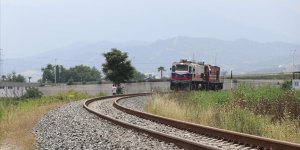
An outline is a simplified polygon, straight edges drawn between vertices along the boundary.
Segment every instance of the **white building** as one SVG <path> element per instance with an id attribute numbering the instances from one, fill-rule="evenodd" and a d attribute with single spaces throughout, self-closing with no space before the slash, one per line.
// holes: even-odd
<path id="1" fill-rule="evenodd" d="M 293 78 L 292 83 L 292 87 L 297 90 L 300 90 L 300 71 L 298 72 L 293 72 Z"/>
<path id="2" fill-rule="evenodd" d="M 144 73 L 145 77 L 145 80 L 154 79 L 156 79 L 155 73 Z"/>
<path id="3" fill-rule="evenodd" d="M 29 87 L 30 85 L 26 83 L 18 82 L 0 82 L 0 97 L 20 97 L 26 93 L 26 87 Z"/>

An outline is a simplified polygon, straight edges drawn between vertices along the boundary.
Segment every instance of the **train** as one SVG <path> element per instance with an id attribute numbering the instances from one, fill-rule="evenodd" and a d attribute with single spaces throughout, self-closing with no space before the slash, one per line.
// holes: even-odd
<path id="1" fill-rule="evenodd" d="M 186 59 L 182 59 L 178 62 L 173 63 L 171 69 L 170 67 L 171 72 L 170 89 L 173 90 L 219 90 L 223 89 L 223 83 L 220 78 L 220 67 L 211 65 L 209 64 L 204 64 L 204 62 L 198 62 L 190 61 Z"/>

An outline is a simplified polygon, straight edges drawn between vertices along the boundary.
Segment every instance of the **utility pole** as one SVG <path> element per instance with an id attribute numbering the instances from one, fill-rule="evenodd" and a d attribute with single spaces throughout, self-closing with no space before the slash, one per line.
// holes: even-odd
<path id="1" fill-rule="evenodd" d="M 2 78 L 3 70 L 2 59 L 2 55 L 1 42 L 0 45 L 0 78 Z M 1 39 L 0 38 L 0 40 L 1 40 Z"/>
<path id="2" fill-rule="evenodd" d="M 195 57 L 195 53 L 193 53 L 193 60 L 191 61 L 196 62 Z"/>
<path id="3" fill-rule="evenodd" d="M 32 77 L 30 75 L 28 78 L 29 82 L 27 83 L 32 83 L 30 81 Z"/>
<path id="4" fill-rule="evenodd" d="M 296 50 L 297 49 L 293 50 L 293 63 L 292 72 L 296 71 L 294 70 L 295 68 L 295 56 Z"/>
<path id="5" fill-rule="evenodd" d="M 0 1 L 0 77 L 2 77 L 2 70 L 3 72 L 2 63 L 2 49 L 3 51 L 2 46 L 1 40 L 2 41 L 1 37 L 2 33 L 1 26 L 2 28 L 2 15 L 1 17 L 2 13 L 2 9 L 1 5 L 2 7 L 1 0 Z"/>
<path id="6" fill-rule="evenodd" d="M 56 74 L 57 70 L 56 63 L 57 58 L 55 58 L 55 64 L 54 68 L 55 74 L 55 87 L 56 85 Z"/>
<path id="7" fill-rule="evenodd" d="M 231 91 L 233 87 L 233 83 L 232 78 L 233 78 L 232 73 L 232 69 L 231 72 L 230 79 Z"/>
<path id="8" fill-rule="evenodd" d="M 216 51 L 215 60 L 215 66 L 217 66 L 217 57 L 218 53 Z"/>

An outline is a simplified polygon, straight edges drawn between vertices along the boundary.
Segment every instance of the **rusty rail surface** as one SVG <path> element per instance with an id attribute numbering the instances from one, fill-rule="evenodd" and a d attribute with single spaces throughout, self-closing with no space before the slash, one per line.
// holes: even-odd
<path id="1" fill-rule="evenodd" d="M 145 133 L 153 137 L 163 141 L 173 143 L 178 146 L 183 148 L 190 149 L 209 150 L 221 150 L 218 148 L 202 144 L 187 140 L 183 139 L 173 136 L 162 133 L 137 126 L 137 125 L 130 124 L 125 122 L 123 122 L 117 119 L 115 119 L 106 115 L 104 115 L 90 108 L 89 107 L 90 104 L 96 101 L 102 100 L 106 99 L 119 97 L 119 99 L 125 98 L 139 96 L 143 96 L 151 94 L 149 93 L 140 93 L 136 94 L 130 94 L 114 96 L 110 96 L 97 98 L 90 99 L 84 102 L 84 103 L 83 107 L 89 111 L 90 112 L 102 118 L 112 122 L 123 127 L 135 130 L 139 132 Z"/>
<path id="2" fill-rule="evenodd" d="M 262 149 L 281 150 L 300 150 L 300 144 L 293 143 L 282 141 L 277 140 L 263 137 L 240 133 L 221 129 L 191 123 L 177 120 L 159 116 L 151 114 L 133 110 L 122 106 L 118 104 L 119 103 L 117 102 L 127 97 L 122 97 L 114 102 L 114 107 L 120 110 L 129 114 L 133 115 L 149 120 L 175 127 L 177 128 L 186 130 L 197 133 L 220 139 L 222 139 L 236 143 L 242 144 L 246 146 L 250 146 L 254 148 Z"/>

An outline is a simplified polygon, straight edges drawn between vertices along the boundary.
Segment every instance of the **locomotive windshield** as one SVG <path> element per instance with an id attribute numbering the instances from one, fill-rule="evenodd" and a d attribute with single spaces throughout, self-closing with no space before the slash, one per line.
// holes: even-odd
<path id="1" fill-rule="evenodd" d="M 188 71 L 188 65 L 178 65 L 180 64 L 176 65 L 176 71 Z"/>

